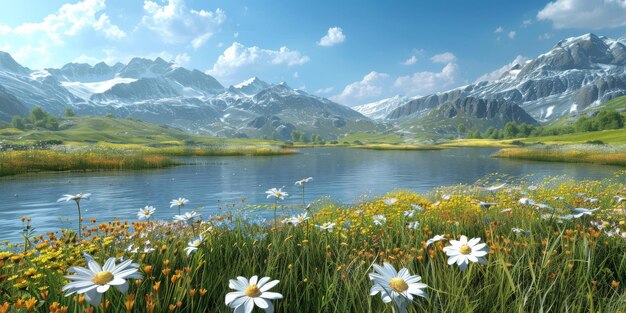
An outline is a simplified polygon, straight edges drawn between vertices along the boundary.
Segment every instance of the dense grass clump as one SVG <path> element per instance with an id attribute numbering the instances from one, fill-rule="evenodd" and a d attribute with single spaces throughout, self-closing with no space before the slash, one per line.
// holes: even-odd
<path id="1" fill-rule="evenodd" d="M 582 163 L 590 163 L 608 165 L 626 166 L 626 150 L 609 146 L 604 146 L 601 144 L 588 144 L 586 145 L 556 146 L 536 146 L 520 148 L 505 148 L 494 154 L 494 157 L 540 161 L 559 162 Z"/>
<path id="2" fill-rule="evenodd" d="M 72 151 L 68 152 L 49 150 L 25 150 L 23 151 L 10 151 L 0 152 L 0 176 L 6 176 L 31 172 L 48 171 L 66 171 L 70 170 L 85 171 L 112 170 L 146 169 L 157 168 L 163 168 L 177 164 L 168 157 L 160 155 L 136 153 L 125 151 L 106 150 L 84 151 Z"/>
<path id="3" fill-rule="evenodd" d="M 272 289 L 285 297 L 274 302 L 277 312 L 394 312 L 395 308 L 382 302 L 380 296 L 369 297 L 371 265 L 387 262 L 421 276 L 429 299 L 418 298 L 408 306 L 409 312 L 622 312 L 626 306 L 624 288 L 626 276 L 626 202 L 613 197 L 626 194 L 623 175 L 605 181 L 560 181 L 556 179 L 533 185 L 511 184 L 490 191 L 477 187 L 462 185 L 439 189 L 427 195 L 397 192 L 349 206 L 319 203 L 308 210 L 309 216 L 295 225 L 254 218 L 259 207 L 240 203 L 224 208 L 221 215 L 183 223 L 158 222 L 118 221 L 100 224 L 93 220 L 83 228 L 80 242 L 72 231 L 43 234 L 28 234 L 23 244 L 9 246 L 0 256 L 0 310 L 33 311 L 53 311 L 64 307 L 74 313 L 89 307 L 83 296 L 64 297 L 61 289 L 67 282 L 63 277 L 73 265 L 86 266 L 82 252 L 90 253 L 101 265 L 108 257 L 129 258 L 138 263 L 144 279 L 133 281 L 127 294 L 110 289 L 98 310 L 109 312 L 232 312 L 224 303 L 230 280 L 240 276 L 268 276 L 281 282 Z M 442 250 L 449 242 L 439 241 L 427 246 L 425 241 L 440 234 L 450 241 L 463 235 L 480 238 L 490 249 L 486 265 L 473 262 L 465 272 L 447 262 L 447 256 Z M 196 252 L 188 255 L 184 251 L 188 241 L 203 232 L 203 241 Z M 566 218 L 575 207 L 600 208 L 592 213 L 573 218 Z M 300 207 L 283 207 L 277 202 L 278 213 L 285 210 L 288 215 L 306 212 Z M 316 226 L 328 222 L 336 223 L 329 231 Z"/>

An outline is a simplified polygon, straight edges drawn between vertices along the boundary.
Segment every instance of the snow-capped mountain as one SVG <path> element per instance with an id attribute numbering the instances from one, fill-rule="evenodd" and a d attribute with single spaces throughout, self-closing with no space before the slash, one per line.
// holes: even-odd
<path id="1" fill-rule="evenodd" d="M 562 116 L 594 106 L 626 93 L 626 40 L 622 39 L 618 40 L 587 34 L 582 36 L 570 38 L 560 41 L 549 51 L 523 64 L 517 64 L 496 80 L 485 81 L 444 92 L 414 99 L 396 108 L 385 117 L 391 120 L 416 118 L 447 102 L 466 97 L 501 100 L 517 104 L 538 121 L 546 122 L 555 120 Z"/>
<path id="2" fill-rule="evenodd" d="M 378 101 L 353 107 L 353 109 L 362 114 L 372 119 L 378 120 L 383 119 L 391 112 L 398 107 L 410 101 L 420 97 L 409 97 L 398 95 L 396 96 Z"/>
<path id="3" fill-rule="evenodd" d="M 51 68 L 35 71 L 19 65 L 8 53 L 0 52 L 0 118 L 7 120 L 13 115 L 26 114 L 29 109 L 39 106 L 52 113 L 59 114 L 69 107 L 81 115 L 99 115 L 110 114 L 121 117 L 132 117 L 159 124 L 166 124 L 191 131 L 223 136 L 246 136 L 253 137 L 266 136 L 278 139 L 289 139 L 293 130 L 319 134 L 329 139 L 354 131 L 370 131 L 380 128 L 374 122 L 348 107 L 291 88 L 285 84 L 269 84 L 255 77 L 225 89 L 214 77 L 197 70 L 190 70 L 159 58 L 152 60 L 134 57 L 128 64 L 118 63 L 110 66 L 102 62 L 94 65 L 71 63 L 57 69 Z"/>

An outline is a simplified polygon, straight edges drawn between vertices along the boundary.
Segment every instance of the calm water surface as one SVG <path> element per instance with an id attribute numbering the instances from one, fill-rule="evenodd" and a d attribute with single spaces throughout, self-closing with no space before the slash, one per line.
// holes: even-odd
<path id="1" fill-rule="evenodd" d="M 292 195 L 286 203 L 300 203 L 299 189 L 294 186 L 294 181 L 310 176 L 315 180 L 307 186 L 306 194 L 308 202 L 326 196 L 341 202 L 352 202 L 364 195 L 380 195 L 395 189 L 407 189 L 419 192 L 427 192 L 438 186 L 473 182 L 491 173 L 500 173 L 518 177 L 534 174 L 538 181 L 541 177 L 562 175 L 577 179 L 609 177 L 621 168 L 595 165 L 521 161 L 490 158 L 495 149 L 466 148 L 431 151 L 381 151 L 335 148 L 302 149 L 299 155 L 264 157 L 212 157 L 187 160 L 198 164 L 159 170 L 83 173 L 57 173 L 14 177 L 0 180 L 0 240 L 17 240 L 21 230 L 20 216 L 30 216 L 38 232 L 57 230 L 62 227 L 76 227 L 76 208 L 74 203 L 56 203 L 62 194 L 84 192 L 93 193 L 92 200 L 81 202 L 85 218 L 96 217 L 100 222 L 116 218 L 135 220 L 138 208 L 151 204 L 157 208 L 156 218 L 170 220 L 177 209 L 169 209 L 169 200 L 183 196 L 190 199 L 187 210 L 205 206 L 201 213 L 205 216 L 217 213 L 217 201 L 238 201 L 244 196 L 247 203 L 271 203 L 263 194 L 268 188 L 285 186 L 285 190 Z"/>

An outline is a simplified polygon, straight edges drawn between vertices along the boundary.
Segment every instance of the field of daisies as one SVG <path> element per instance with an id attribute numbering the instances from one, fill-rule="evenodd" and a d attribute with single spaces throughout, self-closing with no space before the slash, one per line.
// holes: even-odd
<path id="1" fill-rule="evenodd" d="M 220 209 L 221 214 L 209 216 L 193 210 L 193 199 L 182 198 L 140 209 L 126 221 L 101 223 L 83 213 L 92 195 L 87 193 L 63 195 L 59 200 L 70 210 L 76 210 L 76 228 L 38 234 L 28 217 L 21 219 L 24 226 L 23 242 L 4 245 L 0 251 L 0 312 L 412 312 L 626 312 L 626 197 L 626 171 L 602 181 L 574 181 L 557 178 L 534 182 L 491 176 L 474 184 L 442 187 L 424 195 L 399 190 L 377 198 L 365 197 L 356 204 L 342 205 L 326 200 L 311 201 L 306 196 L 306 187 L 319 182 L 308 177 L 285 189 L 267 190 L 267 204 L 247 204 L 243 198 Z M 172 220 L 156 220 L 153 216 L 156 210 L 171 212 Z"/>

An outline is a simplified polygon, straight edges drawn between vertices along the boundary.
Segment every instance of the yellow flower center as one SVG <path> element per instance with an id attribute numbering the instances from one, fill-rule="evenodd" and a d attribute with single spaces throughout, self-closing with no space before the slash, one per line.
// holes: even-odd
<path id="1" fill-rule="evenodd" d="M 460 253 L 464 255 L 470 254 L 472 251 L 471 247 L 470 247 L 467 245 L 462 245 L 459 249 Z"/>
<path id="2" fill-rule="evenodd" d="M 244 292 L 245 295 L 249 297 L 253 298 L 257 297 L 261 295 L 261 292 L 257 285 L 251 285 L 247 286 Z"/>
<path id="3" fill-rule="evenodd" d="M 390 287 L 397 292 L 403 292 L 407 290 L 409 288 L 407 284 L 402 278 L 397 277 L 392 279 L 389 282 Z"/>
<path id="4" fill-rule="evenodd" d="M 114 277 L 112 273 L 107 271 L 103 271 L 95 274 L 95 275 L 92 279 L 92 283 L 99 285 L 105 285 L 111 281 L 112 281 Z"/>

